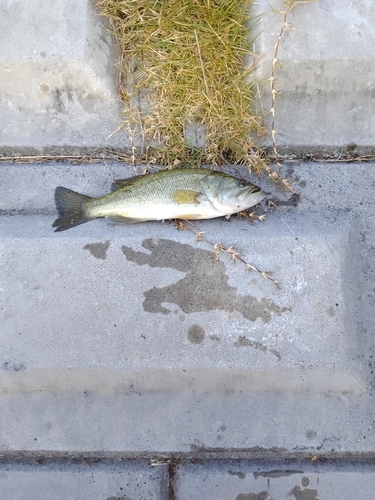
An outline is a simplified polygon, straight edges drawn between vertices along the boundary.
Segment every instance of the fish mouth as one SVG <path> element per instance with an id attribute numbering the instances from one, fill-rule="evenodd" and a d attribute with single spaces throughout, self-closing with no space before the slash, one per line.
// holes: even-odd
<path id="1" fill-rule="evenodd" d="M 262 192 L 261 188 L 257 186 L 253 186 L 250 190 L 250 193 L 253 194 L 260 193 Z"/>
<path id="2" fill-rule="evenodd" d="M 267 194 L 263 191 L 258 186 L 255 186 L 251 187 L 237 199 L 245 203 L 250 202 L 254 205 L 262 200 L 266 195 Z"/>
<path id="3" fill-rule="evenodd" d="M 257 203 L 261 201 L 261 200 L 265 198 L 266 194 L 265 192 L 260 189 L 262 188 L 257 188 L 257 189 L 252 191 L 249 197 L 250 200 L 251 196 L 253 199 L 258 200 L 254 203 Z"/>

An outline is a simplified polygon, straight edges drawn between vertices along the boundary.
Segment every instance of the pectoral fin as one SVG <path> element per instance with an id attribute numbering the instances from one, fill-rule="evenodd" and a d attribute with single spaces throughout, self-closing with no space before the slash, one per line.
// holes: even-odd
<path id="1" fill-rule="evenodd" d="M 171 193 L 171 199 L 175 202 L 179 204 L 187 204 L 198 205 L 200 202 L 202 196 L 204 196 L 203 193 L 190 190 L 186 190 L 182 189 L 180 190 L 175 190 L 175 191 Z"/>

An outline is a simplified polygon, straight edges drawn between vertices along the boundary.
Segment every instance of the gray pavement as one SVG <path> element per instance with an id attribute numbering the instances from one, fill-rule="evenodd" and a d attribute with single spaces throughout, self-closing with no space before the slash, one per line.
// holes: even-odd
<path id="1" fill-rule="evenodd" d="M 64 499 L 69 500 L 126 500 L 130 499 L 149 500 L 164 500 L 168 498 L 169 482 L 166 465 L 154 467 L 147 464 L 136 462 L 131 463 L 119 459 L 114 461 L 104 460 L 100 462 L 93 462 L 82 459 L 74 462 L 67 462 L 27 463 L 7 462 L 0 464 L 0 494 L 2 499 L 17 500 L 43 499 L 54 500 Z"/>
<path id="2" fill-rule="evenodd" d="M 111 182 L 108 167 L 121 179 L 135 174 L 132 166 L 113 162 L 89 164 L 56 163 L 0 164 L 0 498 L 41 500 L 66 498 L 120 500 L 151 498 L 163 500 L 210 499 L 258 500 L 375 499 L 374 367 L 375 247 L 375 163 L 289 162 L 281 170 L 303 196 L 280 192 L 265 179 L 251 178 L 267 192 L 267 200 L 257 210 L 267 218 L 252 225 L 245 219 L 202 221 L 181 232 L 170 222 L 121 226 L 98 220 L 58 234 L 50 227 L 56 215 L 53 200 L 54 188 L 59 184 L 93 196 L 108 192 Z M 105 148 L 130 150 L 127 133 L 109 136 L 121 122 L 121 104 L 116 96 L 114 44 L 89 0 L 59 0 L 52 11 L 42 0 L 28 2 L 0 2 L 0 26 L 2 33 L 0 60 L 0 155 L 99 153 Z M 372 100 L 372 81 L 374 24 L 368 6 L 322 0 L 296 8 L 289 20 L 296 28 L 282 38 L 276 88 L 284 90 L 277 98 L 276 126 L 280 150 L 290 155 L 361 154 L 374 152 Z M 263 56 L 259 63 L 258 81 L 269 79 L 269 67 L 282 20 L 263 1 L 253 8 L 263 12 L 256 48 Z M 280 287 L 222 251 L 217 260 L 213 245 L 234 246 L 242 259 L 280 281 Z M 196 231 L 204 231 L 206 242 L 196 241 Z M 270 108 L 265 84 L 264 108 Z M 239 168 L 227 171 L 244 176 Z"/>
<path id="3" fill-rule="evenodd" d="M 210 466 L 190 465 L 179 467 L 176 479 L 177 499 L 182 500 L 193 500 L 197 499 L 212 500 L 327 500 L 358 499 L 374 499 L 374 489 L 375 479 L 374 470 L 364 465 L 356 469 L 349 466 L 342 469 L 336 466 L 334 471 L 330 466 L 322 470 L 310 465 L 294 463 L 288 468 L 265 468 L 244 462 L 226 462 L 222 463 L 214 463 Z"/>
<path id="4" fill-rule="evenodd" d="M 371 2 L 352 2 L 348 0 L 318 0 L 306 4 L 300 3 L 286 19 L 290 29 L 286 28 L 280 42 L 275 75 L 275 87 L 277 91 L 275 128 L 279 150 L 287 155 L 312 156 L 322 157 L 334 154 L 373 154 L 375 141 L 373 104 L 375 74 L 373 65 L 375 36 L 375 22 L 372 14 L 373 6 Z M 258 79 L 262 95 L 263 108 L 267 111 L 272 107 L 269 80 L 275 52 L 275 45 L 283 24 L 283 13 L 285 9 L 280 0 L 261 0 L 254 4 L 254 13 L 260 16 L 259 34 L 255 41 L 255 48 L 260 57 L 258 64 Z M 271 125 L 271 116 L 267 122 Z"/>
<path id="5" fill-rule="evenodd" d="M 96 150 L 104 147 L 122 149 L 128 147 L 129 141 L 126 132 L 109 137 L 121 122 L 121 103 L 117 96 L 114 65 L 117 56 L 112 39 L 106 30 L 104 19 L 97 15 L 90 0 L 55 0 L 52 8 L 46 0 L 20 1 L 11 2 L 5 1 L 0 2 L 0 31 L 2 35 L 0 46 L 0 120 L 2 124 L 0 143 L 2 154 L 63 154 Z"/>
<path id="6" fill-rule="evenodd" d="M 182 457 L 209 461 L 209 457 L 284 457 L 285 461 L 303 455 L 330 463 L 332 455 L 341 457 L 349 452 L 371 461 L 374 450 L 373 349 L 374 311 L 374 261 L 371 257 L 375 243 L 373 193 L 375 181 L 373 164 L 310 164 L 294 162 L 284 167 L 289 177 L 314 204 L 289 194 L 285 198 L 266 181 L 259 181 L 277 208 L 266 213 L 266 220 L 251 225 L 244 219 L 202 221 L 198 223 L 208 239 L 235 246 L 246 260 L 281 281 L 280 287 L 234 262 L 224 253 L 217 262 L 211 245 L 196 241 L 194 232 L 177 230 L 173 223 L 146 223 L 124 227 L 97 220 L 57 235 L 50 226 L 55 217 L 52 198 L 54 185 L 61 184 L 95 195 L 108 189 L 111 180 L 105 165 L 1 165 L 3 179 L 23 178 L 23 183 L 2 182 L 1 198 L 4 202 L 1 223 L 2 264 L 1 271 L 2 305 L 1 448 L 5 458 L 23 451 L 36 456 L 48 453 L 116 455 L 123 457 Z M 176 479 L 182 499 L 189 477 L 205 481 L 206 470 L 199 467 L 198 479 L 182 466 Z M 363 481 L 365 499 L 373 473 L 363 476 L 360 468 L 348 475 L 355 489 Z M 323 493 L 341 482 L 333 468 L 323 479 L 319 491 Z M 260 481 L 232 490 L 238 495 L 268 491 Z M 302 476 L 293 482 L 280 483 L 280 492 L 299 491 Z M 133 167 L 113 164 L 111 168 L 119 177 L 130 175 Z M 234 479 L 226 475 L 229 490 Z M 40 199 L 31 193 L 43 193 Z"/>

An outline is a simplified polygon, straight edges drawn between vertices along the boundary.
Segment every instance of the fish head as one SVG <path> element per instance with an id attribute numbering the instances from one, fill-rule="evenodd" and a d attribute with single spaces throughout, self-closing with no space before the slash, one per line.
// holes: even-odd
<path id="1" fill-rule="evenodd" d="M 265 193 L 257 186 L 245 180 L 222 174 L 215 172 L 215 174 L 207 176 L 205 180 L 205 192 L 212 205 L 218 210 L 227 213 L 235 213 L 244 210 L 253 206 L 259 202 L 265 197 Z"/>

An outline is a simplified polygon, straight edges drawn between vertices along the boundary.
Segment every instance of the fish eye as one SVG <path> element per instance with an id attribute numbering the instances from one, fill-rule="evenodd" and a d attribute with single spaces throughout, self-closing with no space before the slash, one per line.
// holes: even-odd
<path id="1" fill-rule="evenodd" d="M 238 183 L 238 184 L 240 188 L 244 188 L 246 186 L 246 182 L 244 180 L 240 180 Z"/>

